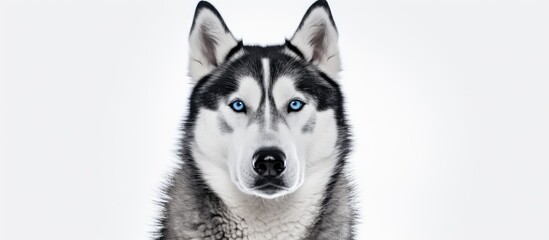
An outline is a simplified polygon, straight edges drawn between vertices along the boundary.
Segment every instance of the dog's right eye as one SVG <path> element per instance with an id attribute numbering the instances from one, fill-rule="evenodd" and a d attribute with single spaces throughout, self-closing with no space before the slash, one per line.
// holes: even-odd
<path id="1" fill-rule="evenodd" d="M 246 108 L 244 103 L 240 100 L 234 100 L 229 106 L 234 110 L 232 111 L 239 112 L 246 112 Z"/>

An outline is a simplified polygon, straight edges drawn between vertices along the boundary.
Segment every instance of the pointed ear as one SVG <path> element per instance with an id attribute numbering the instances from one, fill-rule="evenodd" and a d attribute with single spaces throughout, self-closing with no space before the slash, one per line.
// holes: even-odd
<path id="1" fill-rule="evenodd" d="M 197 81 L 201 78 L 209 73 L 223 62 L 230 50 L 237 46 L 239 43 L 230 32 L 218 11 L 209 3 L 205 1 L 200 1 L 197 5 L 189 39 L 190 43 L 190 53 L 189 74 L 193 81 Z"/>
<path id="2" fill-rule="evenodd" d="M 336 79 L 341 69 L 338 45 L 338 34 L 328 3 L 324 0 L 319 0 L 314 3 L 307 11 L 300 24 L 290 41 L 290 43 L 300 51 L 306 59 L 316 66 L 330 77 Z"/>

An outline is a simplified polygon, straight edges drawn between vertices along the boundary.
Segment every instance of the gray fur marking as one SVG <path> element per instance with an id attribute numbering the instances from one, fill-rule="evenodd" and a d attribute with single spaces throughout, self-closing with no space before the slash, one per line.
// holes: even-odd
<path id="1" fill-rule="evenodd" d="M 316 119 L 314 115 L 306 122 L 302 129 L 302 133 L 311 133 L 313 131 L 316 124 Z"/>
<path id="2" fill-rule="evenodd" d="M 222 116 L 220 116 L 218 117 L 220 129 L 222 133 L 232 133 L 234 131 L 233 129 L 226 121 Z"/>

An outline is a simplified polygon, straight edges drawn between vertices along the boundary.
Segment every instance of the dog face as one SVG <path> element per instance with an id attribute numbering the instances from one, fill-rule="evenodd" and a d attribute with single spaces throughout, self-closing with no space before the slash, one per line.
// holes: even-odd
<path id="1" fill-rule="evenodd" d="M 337 146 L 341 136 L 338 120 L 342 118 L 342 100 L 338 85 L 334 80 L 340 69 L 339 56 L 337 46 L 337 32 L 327 2 L 317 1 L 307 12 L 294 36 L 283 45 L 263 47 L 255 46 L 245 46 L 233 37 L 218 12 L 209 3 L 200 2 L 197 8 L 190 36 L 190 75 L 195 84 L 191 98 L 191 118 L 193 125 L 193 158 L 209 184 L 217 192 L 228 192 L 231 186 L 219 183 L 232 184 L 242 193 L 270 199 L 294 192 L 303 184 L 306 178 L 312 178 L 321 171 L 335 167 L 334 156 L 339 154 Z"/>

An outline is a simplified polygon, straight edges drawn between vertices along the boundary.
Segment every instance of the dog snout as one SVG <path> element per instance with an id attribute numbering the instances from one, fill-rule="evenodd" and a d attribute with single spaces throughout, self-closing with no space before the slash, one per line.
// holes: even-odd
<path id="1" fill-rule="evenodd" d="M 264 177 L 279 177 L 283 173 L 286 168 L 286 157 L 282 150 L 272 147 L 264 148 L 260 149 L 254 154 L 253 161 L 253 169 L 259 176 Z"/>

